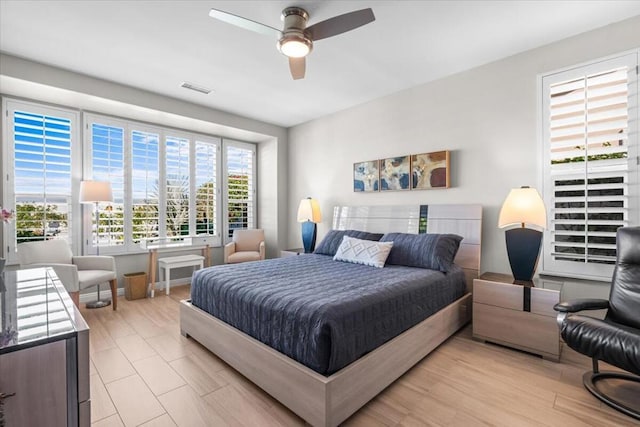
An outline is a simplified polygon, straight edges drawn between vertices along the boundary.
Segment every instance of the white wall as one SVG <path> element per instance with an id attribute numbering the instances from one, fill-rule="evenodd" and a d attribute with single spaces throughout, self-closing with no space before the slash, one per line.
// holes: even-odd
<path id="1" fill-rule="evenodd" d="M 337 205 L 462 203 L 481 203 L 484 207 L 482 271 L 510 272 L 504 241 L 504 232 L 496 227 L 500 207 L 509 190 L 524 184 L 540 188 L 541 166 L 539 157 L 541 150 L 537 138 L 537 78 L 539 74 L 631 49 L 640 47 L 640 16 L 401 92 L 322 118 L 289 129 L 289 246 L 300 247 L 300 230 L 294 218 L 298 202 L 302 197 L 311 196 L 319 200 L 324 218 L 319 227 L 320 240 L 331 226 L 332 208 Z M 352 164 L 356 162 L 440 150 L 451 150 L 452 188 L 445 190 L 368 193 L 354 193 L 352 189 Z"/>
<path id="2" fill-rule="evenodd" d="M 265 238 L 268 243 L 266 257 L 270 258 L 279 257 L 279 248 L 284 247 L 286 240 L 286 225 L 281 224 L 279 212 L 283 211 L 279 208 L 278 197 L 286 197 L 286 144 L 279 145 L 276 138 L 258 144 L 257 156 L 258 162 L 257 178 L 258 188 L 258 225 L 265 230 Z M 286 208 L 286 202 L 281 204 Z"/>

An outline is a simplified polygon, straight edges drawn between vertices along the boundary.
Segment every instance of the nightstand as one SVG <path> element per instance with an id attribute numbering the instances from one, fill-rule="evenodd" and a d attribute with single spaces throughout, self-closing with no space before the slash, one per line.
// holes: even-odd
<path id="1" fill-rule="evenodd" d="M 539 355 L 546 359 L 558 361 L 560 357 L 560 340 L 554 305 L 560 302 L 560 294 L 563 283 L 559 281 L 537 277 L 530 285 L 514 284 L 512 276 L 498 273 L 485 273 L 478 279 L 474 279 L 473 292 L 473 339 L 492 342 Z"/>
<path id="2" fill-rule="evenodd" d="M 281 250 L 280 255 L 281 258 L 292 256 L 300 255 L 305 253 L 303 248 L 295 248 L 293 249 L 289 249 Z"/>

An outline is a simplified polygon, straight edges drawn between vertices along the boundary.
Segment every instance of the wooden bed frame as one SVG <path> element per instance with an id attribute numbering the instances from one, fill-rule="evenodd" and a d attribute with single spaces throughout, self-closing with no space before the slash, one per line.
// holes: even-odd
<path id="1" fill-rule="evenodd" d="M 180 313 L 181 333 L 196 340 L 313 426 L 335 426 L 345 420 L 467 323 L 471 317 L 471 280 L 478 276 L 480 264 L 480 245 L 482 210 L 481 205 L 429 205 L 427 210 L 424 206 L 336 207 L 334 211 L 334 229 L 355 229 L 377 232 L 401 231 L 408 232 L 455 233 L 464 237 L 455 262 L 465 269 L 468 291 L 464 296 L 408 330 L 329 377 L 323 376 L 194 306 L 187 300 L 181 302 Z"/>

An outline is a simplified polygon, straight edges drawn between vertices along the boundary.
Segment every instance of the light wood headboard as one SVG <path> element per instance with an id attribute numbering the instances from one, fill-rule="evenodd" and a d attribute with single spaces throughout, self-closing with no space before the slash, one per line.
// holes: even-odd
<path id="1" fill-rule="evenodd" d="M 459 235 L 463 237 L 455 262 L 464 269 L 467 280 L 467 289 L 471 289 L 472 280 L 478 277 L 480 269 L 482 214 L 482 206 L 475 204 L 437 204 L 433 205 L 402 205 L 380 206 L 338 206 L 334 208 L 333 229 L 352 229 L 380 233 L 394 232 L 415 233 L 450 233 Z"/>

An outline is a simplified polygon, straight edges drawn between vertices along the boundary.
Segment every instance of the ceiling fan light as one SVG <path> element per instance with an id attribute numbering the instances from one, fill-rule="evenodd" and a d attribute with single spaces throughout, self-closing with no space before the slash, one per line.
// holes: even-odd
<path id="1" fill-rule="evenodd" d="M 295 58 L 299 58 L 304 57 L 310 53 L 312 45 L 310 40 L 304 37 L 294 34 L 289 34 L 281 38 L 278 42 L 278 48 L 285 56 Z"/>
<path id="2" fill-rule="evenodd" d="M 285 42 L 281 47 L 281 51 L 285 56 L 297 58 L 306 56 L 309 52 L 309 47 L 305 43 L 295 40 Z"/>

